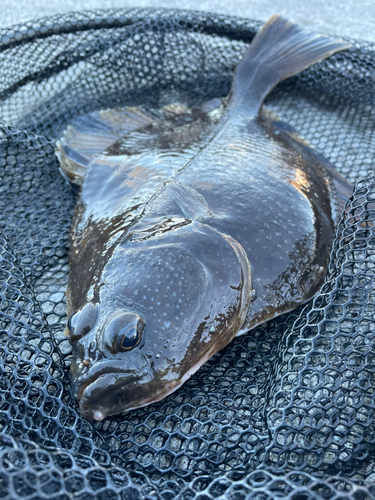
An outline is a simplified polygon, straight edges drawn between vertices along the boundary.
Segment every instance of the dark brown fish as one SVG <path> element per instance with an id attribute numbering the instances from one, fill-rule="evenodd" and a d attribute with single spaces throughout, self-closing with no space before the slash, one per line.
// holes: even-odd
<path id="1" fill-rule="evenodd" d="M 272 122 L 260 109 L 265 97 L 277 83 L 319 60 L 348 47 L 347 43 L 320 35 L 313 35 L 278 16 L 273 16 L 255 38 L 236 69 L 230 94 L 225 100 L 213 100 L 196 109 L 173 105 L 157 110 L 134 108 L 96 112 L 77 119 L 68 129 L 58 146 L 62 170 L 72 183 L 81 186 L 71 233 L 70 276 L 67 295 L 69 315 L 68 329 L 73 351 L 71 370 L 73 389 L 84 417 L 97 420 L 160 400 L 178 388 L 211 356 L 238 335 L 306 301 L 318 291 L 325 274 L 337 219 L 352 188 L 329 164 L 280 123 Z"/>

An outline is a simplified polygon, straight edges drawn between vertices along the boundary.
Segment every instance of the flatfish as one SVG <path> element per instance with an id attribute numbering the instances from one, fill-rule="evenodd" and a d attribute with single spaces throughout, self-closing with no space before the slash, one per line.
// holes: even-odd
<path id="1" fill-rule="evenodd" d="M 229 95 L 223 99 L 214 99 L 193 109 L 176 103 L 157 109 L 138 107 L 97 111 L 75 119 L 56 146 L 62 172 L 78 192 L 70 243 L 70 275 L 67 290 L 68 320 L 67 329 L 73 352 L 71 367 L 72 388 L 84 418 L 97 420 L 158 401 L 177 389 L 209 358 L 235 337 L 276 316 L 291 310 L 315 295 L 323 281 L 332 244 L 335 225 L 352 187 L 320 156 L 283 124 L 271 119 L 262 108 L 262 101 L 278 82 L 348 46 L 347 42 L 309 33 L 279 16 L 273 16 L 255 37 L 235 71 Z"/>

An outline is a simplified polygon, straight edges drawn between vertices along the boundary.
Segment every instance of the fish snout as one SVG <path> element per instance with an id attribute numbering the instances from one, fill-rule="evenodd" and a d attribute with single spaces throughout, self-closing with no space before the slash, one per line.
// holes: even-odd
<path id="1" fill-rule="evenodd" d="M 133 356 L 128 364 L 124 364 L 124 360 L 107 358 L 93 364 L 91 368 L 80 379 L 75 381 L 72 385 L 75 398 L 79 401 L 81 414 L 85 418 L 92 420 L 101 420 L 107 416 L 129 409 L 134 401 L 138 399 L 142 400 L 153 397 L 155 393 L 155 387 L 149 388 L 149 384 L 153 382 L 154 378 L 148 362 L 144 356 Z"/>

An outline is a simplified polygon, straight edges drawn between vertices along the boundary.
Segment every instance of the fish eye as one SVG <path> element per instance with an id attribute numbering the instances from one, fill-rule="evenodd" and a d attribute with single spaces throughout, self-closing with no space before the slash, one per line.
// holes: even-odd
<path id="1" fill-rule="evenodd" d="M 73 342 L 78 340 L 91 331 L 95 324 L 98 316 L 98 304 L 87 303 L 82 308 L 78 310 L 72 315 L 70 317 L 67 324 L 67 328 L 69 332 L 69 340 Z"/>
<path id="2" fill-rule="evenodd" d="M 124 313 L 113 319 L 106 329 L 107 347 L 113 353 L 123 352 L 131 350 L 137 346 L 141 341 L 145 325 L 142 317 L 135 313 Z"/>
<path id="3" fill-rule="evenodd" d="M 119 345 L 119 351 L 125 351 L 130 350 L 137 346 L 141 339 L 144 327 L 144 323 L 139 320 L 137 320 L 136 324 L 127 325 L 120 331 L 118 336 L 120 344 Z"/>

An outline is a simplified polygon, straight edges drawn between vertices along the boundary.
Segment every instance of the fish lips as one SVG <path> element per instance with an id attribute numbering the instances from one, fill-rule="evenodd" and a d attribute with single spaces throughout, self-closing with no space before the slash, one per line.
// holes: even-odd
<path id="1" fill-rule="evenodd" d="M 80 410 L 82 417 L 92 420 L 100 421 L 109 416 L 129 409 L 134 399 L 137 389 L 147 375 L 139 376 L 124 372 L 107 372 L 98 375 L 94 380 L 86 385 L 81 393 L 80 402 Z"/>
<path id="2" fill-rule="evenodd" d="M 75 396 L 79 399 L 81 416 L 86 419 L 100 421 L 109 416 L 145 406 L 158 401 L 175 391 L 182 383 L 180 377 L 165 378 L 157 376 L 153 373 L 151 368 L 146 368 L 139 374 L 106 370 L 96 374 L 95 378 L 89 381 L 91 382 L 81 385 Z"/>
<path id="3" fill-rule="evenodd" d="M 80 404 L 81 416 L 90 420 L 102 420 L 108 416 L 128 409 L 133 400 L 138 398 L 140 386 L 146 391 L 152 376 L 152 369 L 146 358 L 142 355 L 133 357 L 127 359 L 105 358 L 100 361 L 92 362 L 90 367 L 85 369 L 81 362 L 73 359 L 71 366 L 71 389 L 74 396 Z"/>

